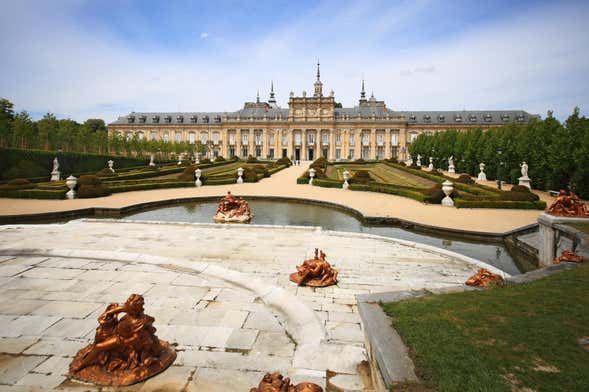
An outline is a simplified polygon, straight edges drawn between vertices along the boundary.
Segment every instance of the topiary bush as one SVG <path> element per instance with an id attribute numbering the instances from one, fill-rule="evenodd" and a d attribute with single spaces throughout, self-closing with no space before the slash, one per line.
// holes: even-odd
<path id="1" fill-rule="evenodd" d="M 428 172 L 428 174 L 430 174 L 435 176 L 439 176 L 443 177 L 444 175 L 443 173 L 439 171 L 434 169 L 434 170 Z"/>
<path id="2" fill-rule="evenodd" d="M 255 157 L 251 155 L 249 155 L 246 160 L 247 163 L 257 163 L 258 161 L 259 160 Z"/>
<path id="3" fill-rule="evenodd" d="M 204 158 L 200 160 L 200 164 L 210 164 L 211 162 L 212 161 L 208 158 Z"/>
<path id="4" fill-rule="evenodd" d="M 116 173 L 112 172 L 109 168 L 105 168 L 96 173 L 97 176 L 102 177 L 111 177 L 116 176 Z"/>
<path id="5" fill-rule="evenodd" d="M 325 170 L 327 166 L 328 162 L 326 158 L 322 157 L 321 157 L 317 159 L 310 165 L 311 168 Z"/>
<path id="6" fill-rule="evenodd" d="M 402 166 L 406 166 L 406 163 L 402 161 L 397 163 L 399 164 L 398 165 Z"/>
<path id="7" fill-rule="evenodd" d="M 366 163 L 366 161 L 364 159 L 360 158 L 358 159 L 357 159 L 353 162 L 356 163 Z"/>
<path id="8" fill-rule="evenodd" d="M 385 159 L 385 161 L 391 163 L 396 163 L 394 164 L 398 163 L 398 159 L 395 157 L 390 157 L 392 158 Z"/>
<path id="9" fill-rule="evenodd" d="M 222 156 L 217 156 L 219 157 L 215 158 L 215 162 L 221 162 L 225 161 L 225 158 Z"/>
<path id="10" fill-rule="evenodd" d="M 81 175 L 78 181 L 78 189 L 77 196 L 80 198 L 90 198 L 106 196 L 110 195 L 111 193 L 110 189 L 102 183 L 99 177 L 94 175 Z"/>
<path id="11" fill-rule="evenodd" d="M 292 165 L 292 161 L 287 157 L 283 157 L 279 159 L 276 162 L 277 165 L 285 165 L 290 166 Z"/>
<path id="12" fill-rule="evenodd" d="M 455 178 L 455 182 L 466 184 L 474 184 L 475 182 L 469 175 L 465 174 L 461 174 L 456 180 Z"/>
<path id="13" fill-rule="evenodd" d="M 264 178 L 270 177 L 269 171 L 265 165 L 255 165 L 253 168 L 254 171 L 258 174 L 262 174 Z"/>
<path id="14" fill-rule="evenodd" d="M 198 167 L 197 165 L 190 165 L 185 168 L 182 173 L 177 176 L 178 180 L 185 181 L 194 181 L 195 177 L 194 172 Z"/>
<path id="15" fill-rule="evenodd" d="M 525 192 L 515 191 L 511 190 L 511 191 L 502 192 L 499 199 L 506 201 L 528 201 L 533 202 L 539 200 L 539 196 L 531 192 Z"/>
<path id="16" fill-rule="evenodd" d="M 527 186 L 521 185 L 515 185 L 511 187 L 511 192 L 516 192 L 531 193 L 531 191 Z"/>
<path id="17" fill-rule="evenodd" d="M 410 166 L 410 168 L 418 170 L 421 170 L 421 167 L 415 163 L 412 163 Z"/>
<path id="18" fill-rule="evenodd" d="M 359 170 L 355 172 L 354 172 L 353 176 L 350 179 L 350 183 L 359 184 L 367 184 L 372 181 L 372 179 L 369 172 L 365 170 Z"/>

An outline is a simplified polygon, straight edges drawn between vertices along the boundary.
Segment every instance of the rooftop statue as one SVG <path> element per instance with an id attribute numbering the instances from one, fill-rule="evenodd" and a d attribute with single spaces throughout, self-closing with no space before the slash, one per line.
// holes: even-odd
<path id="1" fill-rule="evenodd" d="M 248 223 L 254 216 L 251 212 L 248 203 L 240 197 L 238 199 L 228 191 L 227 195 L 221 199 L 221 200 L 213 218 L 215 222 L 227 222 Z"/>
<path id="2" fill-rule="evenodd" d="M 279 373 L 266 373 L 260 382 L 257 388 L 251 388 L 249 392 L 323 392 L 323 389 L 317 384 L 307 382 L 303 382 L 296 385 L 291 385 L 289 377 L 285 378 Z"/>
<path id="3" fill-rule="evenodd" d="M 315 287 L 326 287 L 337 283 L 337 279 L 338 271 L 332 268 L 330 264 L 326 260 L 326 254 L 316 248 L 314 257 L 313 259 L 305 260 L 302 265 L 296 267 L 297 272 L 290 274 L 290 280 L 300 286 L 305 285 Z"/>
<path id="4" fill-rule="evenodd" d="M 493 284 L 501 286 L 505 284 L 504 279 L 500 275 L 492 273 L 485 268 L 481 268 L 477 273 L 469 278 L 465 283 L 467 285 L 477 287 L 487 287 Z"/>
<path id="5" fill-rule="evenodd" d="M 99 325 L 96 331 L 94 343 L 90 344 L 79 351 L 70 365 L 70 374 L 73 378 L 83 381 L 101 385 L 114 385 L 119 386 L 130 385 L 144 380 L 161 372 L 170 366 L 176 358 L 176 352 L 168 343 L 160 339 L 155 335 L 154 318 L 144 313 L 144 300 L 142 296 L 137 294 L 132 294 L 122 306 L 112 302 L 98 318 Z M 119 321 L 118 317 L 119 313 L 127 313 Z"/>
<path id="6" fill-rule="evenodd" d="M 581 202 L 579 198 L 575 193 L 571 192 L 568 194 L 566 190 L 560 190 L 559 194 L 553 203 L 547 208 L 546 213 L 557 216 L 563 216 L 574 217 L 589 218 L 589 213 L 585 205 Z"/>

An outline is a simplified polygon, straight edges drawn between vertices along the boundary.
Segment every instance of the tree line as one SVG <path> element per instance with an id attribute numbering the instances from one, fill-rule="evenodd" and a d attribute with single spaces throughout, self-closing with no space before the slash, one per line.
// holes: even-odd
<path id="1" fill-rule="evenodd" d="M 157 153 L 163 157 L 169 158 L 174 154 L 185 152 L 192 154 L 204 152 L 205 148 L 200 142 L 191 145 L 187 142 L 175 143 L 167 143 L 162 140 L 154 140 L 140 139 L 136 136 L 129 138 L 115 134 L 109 137 L 104 119 L 88 119 L 83 124 L 70 119 L 58 119 L 51 113 L 45 114 L 42 119 L 34 122 L 26 111 L 14 114 L 13 103 L 6 99 L 0 99 L 0 147 L 54 151 L 108 154 L 143 157 L 148 156 L 152 153 Z"/>
<path id="2" fill-rule="evenodd" d="M 559 122 L 550 111 L 545 119 L 533 119 L 527 124 L 512 123 L 485 131 L 478 129 L 463 131 L 450 130 L 434 134 L 420 134 L 409 149 L 414 161 L 419 153 L 422 157 L 422 162 L 427 166 L 430 156 L 434 158 L 434 167 L 448 169 L 448 157 L 453 156 L 457 172 L 477 175 L 479 171 L 479 164 L 484 162 L 487 179 L 496 180 L 498 176 L 503 180 L 516 184 L 521 175 L 520 164 L 525 160 L 529 166 L 529 174 L 534 188 L 548 190 L 571 189 L 584 198 L 589 198 L 589 119 L 579 115 L 579 109 L 575 108 L 573 112 L 564 123 Z"/>

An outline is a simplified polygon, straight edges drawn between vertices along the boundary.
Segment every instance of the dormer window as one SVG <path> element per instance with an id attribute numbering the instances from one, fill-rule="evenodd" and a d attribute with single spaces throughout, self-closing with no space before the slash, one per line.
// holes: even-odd
<path id="1" fill-rule="evenodd" d="M 424 114 L 423 119 L 426 122 L 430 122 L 431 120 L 431 116 L 429 115 L 425 115 Z"/>
<path id="2" fill-rule="evenodd" d="M 135 121 L 135 116 L 128 116 L 128 123 L 134 123 Z"/>
<path id="3" fill-rule="evenodd" d="M 469 121 L 471 122 L 475 122 L 477 121 L 477 117 L 474 115 L 470 115 L 469 117 Z"/>
<path id="4" fill-rule="evenodd" d="M 197 123 L 197 117 L 193 115 L 193 116 L 190 117 L 191 124 L 192 123 Z"/>
<path id="5" fill-rule="evenodd" d="M 177 122 L 179 123 L 183 123 L 184 119 L 184 117 L 180 115 L 181 116 L 177 116 Z"/>
<path id="6" fill-rule="evenodd" d="M 222 122 L 221 121 L 221 118 L 218 114 L 215 118 L 215 122 L 218 123 Z"/>
<path id="7" fill-rule="evenodd" d="M 208 123 L 209 121 L 209 117 L 207 116 L 203 116 L 202 118 L 202 122 L 204 123 Z"/>
<path id="8" fill-rule="evenodd" d="M 416 116 L 415 115 L 411 115 L 410 118 L 411 121 L 416 121 Z"/>
<path id="9" fill-rule="evenodd" d="M 445 116 L 443 115 L 439 115 L 438 117 L 438 121 L 440 122 L 444 122 L 445 120 Z"/>
<path id="10" fill-rule="evenodd" d="M 155 123 L 159 123 L 160 119 L 160 117 L 158 116 L 153 116 L 152 118 L 152 122 Z"/>
<path id="11" fill-rule="evenodd" d="M 165 122 L 167 123 L 171 123 L 171 116 L 167 115 L 166 117 L 165 115 Z"/>
<path id="12" fill-rule="evenodd" d="M 484 121 L 487 122 L 491 122 L 492 120 L 492 116 L 490 114 L 486 114 L 484 117 Z"/>
<path id="13" fill-rule="evenodd" d="M 509 121 L 510 120 L 510 116 L 506 114 L 504 114 L 501 116 L 501 120 L 505 122 Z"/>
<path id="14" fill-rule="evenodd" d="M 142 115 L 143 116 L 139 116 L 139 122 L 141 123 L 145 123 L 146 121 L 146 116 Z"/>
<path id="15" fill-rule="evenodd" d="M 520 122 L 524 122 L 525 120 L 524 116 L 523 115 L 519 115 L 518 117 L 517 115 L 517 121 Z"/>
<path id="16" fill-rule="evenodd" d="M 458 116 L 455 116 L 455 122 L 462 122 L 462 117 L 460 115 L 456 115 Z"/>

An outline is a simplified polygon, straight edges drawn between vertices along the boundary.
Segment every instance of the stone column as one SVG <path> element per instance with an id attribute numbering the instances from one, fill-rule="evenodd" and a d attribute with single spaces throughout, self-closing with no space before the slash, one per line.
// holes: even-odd
<path id="1" fill-rule="evenodd" d="M 387 158 L 385 159 L 391 158 L 391 132 L 389 128 L 385 129 L 384 144 L 385 142 L 384 149 L 384 158 Z"/>
<path id="2" fill-rule="evenodd" d="M 268 129 L 266 128 L 265 127 L 262 131 L 262 158 L 266 159 L 268 156 Z"/>
<path id="3" fill-rule="evenodd" d="M 249 138 L 248 140 L 249 144 L 248 149 L 248 156 L 250 155 L 255 156 L 255 142 L 254 138 L 255 132 L 252 128 L 248 129 Z"/>
<path id="4" fill-rule="evenodd" d="M 376 129 L 372 128 L 370 134 L 370 156 L 369 154 L 370 159 L 376 159 L 376 150 L 377 146 L 376 139 Z"/>
<path id="5" fill-rule="evenodd" d="M 294 158 L 294 129 L 288 127 L 287 132 L 287 147 L 286 145 L 287 151 L 287 155 L 289 159 Z"/>
<path id="6" fill-rule="evenodd" d="M 363 135 L 362 129 L 358 129 L 360 130 L 355 130 L 356 132 L 355 139 L 356 143 L 355 148 L 355 154 L 354 159 L 358 159 L 362 157 L 362 147 L 363 149 L 362 140 L 362 133 Z"/>
<path id="7" fill-rule="evenodd" d="M 330 160 L 334 160 L 336 159 L 335 155 L 336 145 L 336 129 L 334 128 L 329 130 L 329 155 L 328 159 Z"/>
<path id="8" fill-rule="evenodd" d="M 241 152 L 242 142 L 241 137 L 242 139 L 242 130 L 236 128 L 235 152 L 235 154 L 237 157 L 241 157 Z"/>
<path id="9" fill-rule="evenodd" d="M 307 160 L 307 144 L 306 146 L 307 130 L 305 129 L 301 129 L 301 147 L 300 145 L 301 151 L 301 161 L 306 160 Z"/>
<path id="10" fill-rule="evenodd" d="M 406 160 L 409 155 L 409 154 L 407 146 L 407 128 L 401 128 L 399 131 L 399 141 L 398 154 L 399 154 L 397 158 L 401 161 L 402 160 Z M 404 157 L 402 151 L 404 147 L 405 149 L 405 155 Z"/>

